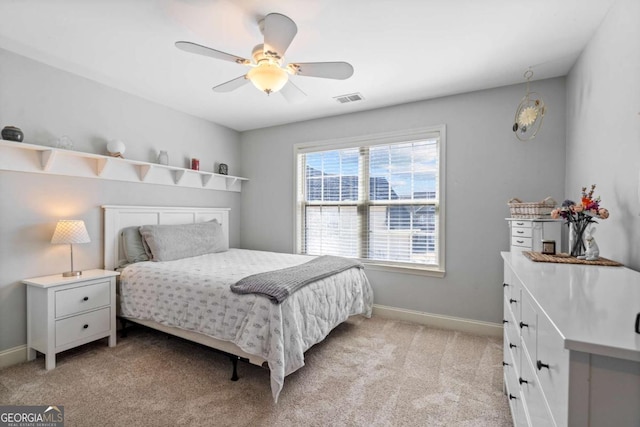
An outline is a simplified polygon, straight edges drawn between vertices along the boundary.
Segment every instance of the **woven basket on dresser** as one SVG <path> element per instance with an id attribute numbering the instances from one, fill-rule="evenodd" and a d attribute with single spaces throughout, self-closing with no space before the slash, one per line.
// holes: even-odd
<path id="1" fill-rule="evenodd" d="M 556 201 L 552 197 L 548 197 L 539 202 L 523 202 L 519 199 L 515 198 L 509 200 L 508 205 L 510 209 L 510 216 L 513 218 L 540 218 L 549 215 L 556 205 Z"/>

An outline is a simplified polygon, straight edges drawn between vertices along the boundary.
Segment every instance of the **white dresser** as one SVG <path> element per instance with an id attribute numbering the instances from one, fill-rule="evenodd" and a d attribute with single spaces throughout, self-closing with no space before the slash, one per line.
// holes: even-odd
<path id="1" fill-rule="evenodd" d="M 640 426 L 640 334 L 635 332 L 635 322 L 640 309 L 640 273 L 621 267 L 608 267 L 532 262 L 519 252 L 503 252 L 504 266 L 504 370 L 505 391 L 508 397 L 515 426 Z"/>
<path id="2" fill-rule="evenodd" d="M 558 254 L 561 250 L 561 229 L 563 222 L 562 220 L 544 219 L 534 219 L 506 218 L 510 229 L 510 251 L 531 251 L 542 252 L 542 240 L 554 240 L 556 243 L 556 251 Z"/>
<path id="3" fill-rule="evenodd" d="M 55 358 L 57 353 L 104 337 L 109 337 L 109 346 L 116 346 L 116 331 L 115 316 L 116 312 L 115 295 L 115 278 L 119 272 L 96 269 L 85 271 L 78 277 L 64 277 L 60 274 L 22 280 L 27 286 L 27 335 L 28 361 L 36 358 L 36 350 L 45 354 L 45 366 L 47 370 L 55 369 Z"/>

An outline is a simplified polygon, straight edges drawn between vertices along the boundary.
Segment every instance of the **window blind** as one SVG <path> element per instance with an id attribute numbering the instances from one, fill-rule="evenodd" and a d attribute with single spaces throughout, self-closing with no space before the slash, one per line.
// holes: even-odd
<path id="1" fill-rule="evenodd" d="M 298 181 L 298 252 L 311 255 L 336 255 L 395 264 L 434 266 L 440 265 L 439 246 L 440 163 L 439 136 L 419 140 L 352 147 L 301 153 L 297 155 Z"/>

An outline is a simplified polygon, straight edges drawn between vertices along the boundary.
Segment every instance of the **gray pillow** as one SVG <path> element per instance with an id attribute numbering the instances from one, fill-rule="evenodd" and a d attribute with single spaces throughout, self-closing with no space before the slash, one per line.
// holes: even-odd
<path id="1" fill-rule="evenodd" d="M 153 261 L 168 261 L 211 253 L 223 252 L 229 250 L 228 242 L 220 224 L 215 220 L 207 222 L 179 225 L 144 225 L 139 228 L 140 233 L 151 251 Z"/>
<path id="2" fill-rule="evenodd" d="M 150 258 L 145 250 L 143 240 L 140 234 L 138 225 L 124 228 L 121 232 L 124 255 L 128 264 L 137 262 L 148 261 Z"/>

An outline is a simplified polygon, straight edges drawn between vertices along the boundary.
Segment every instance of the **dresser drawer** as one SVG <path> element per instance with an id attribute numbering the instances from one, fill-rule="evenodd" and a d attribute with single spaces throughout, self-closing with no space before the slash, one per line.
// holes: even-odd
<path id="1" fill-rule="evenodd" d="M 535 363 L 536 359 L 537 337 L 537 321 L 538 315 L 536 310 L 527 291 L 522 291 L 521 308 L 522 309 L 521 316 L 521 320 L 518 326 L 519 326 L 521 338 L 524 344 L 525 351 L 527 352 L 530 359 Z"/>
<path id="2" fill-rule="evenodd" d="M 532 237 L 533 232 L 531 227 L 526 227 L 528 228 L 522 227 L 512 227 L 512 236 L 515 237 Z"/>
<path id="3" fill-rule="evenodd" d="M 528 249 L 532 248 L 532 238 L 530 237 L 526 237 L 512 236 L 511 239 L 511 245 L 517 247 L 530 248 Z"/>
<path id="4" fill-rule="evenodd" d="M 110 319 L 110 308 L 107 307 L 102 309 L 60 320 L 55 322 L 55 346 L 60 347 L 91 336 L 102 333 L 108 334 L 111 328 Z"/>
<path id="5" fill-rule="evenodd" d="M 55 314 L 56 318 L 62 317 L 108 305 L 110 304 L 110 281 L 105 281 L 97 283 L 58 291 L 55 292 Z"/>
<path id="6" fill-rule="evenodd" d="M 550 321 L 543 315 L 538 315 L 537 359 L 532 359 L 532 364 L 536 367 L 536 371 L 540 384 L 551 410 L 552 415 L 559 425 L 565 424 L 568 417 L 568 393 L 569 371 L 569 351 L 564 348 L 564 341 Z M 547 368 L 542 366 L 542 364 L 550 366 Z M 540 362 L 540 369 L 538 369 L 538 362 Z"/>
<path id="7" fill-rule="evenodd" d="M 506 300 L 505 301 L 505 319 L 507 321 L 504 325 L 504 332 L 503 330 L 505 353 L 509 350 L 511 359 L 515 371 L 519 373 L 521 368 L 519 368 L 521 357 L 521 344 L 516 322 L 508 308 Z"/>
<path id="8" fill-rule="evenodd" d="M 526 354 L 522 354 L 522 366 L 519 381 L 522 397 L 526 411 L 527 417 L 531 425 L 536 427 L 555 426 L 553 419 L 550 414 L 541 387 L 535 374 L 530 360 Z"/>
<path id="9" fill-rule="evenodd" d="M 521 289 L 522 287 L 519 281 L 511 271 L 506 265 L 504 269 L 504 274 L 503 289 L 504 297 L 508 300 L 513 298 L 519 301 L 521 296 Z"/>
<path id="10" fill-rule="evenodd" d="M 513 356 L 511 351 L 508 346 L 506 338 L 505 339 L 505 344 L 504 353 L 506 365 L 504 365 L 503 374 L 503 378 L 512 415 L 514 424 L 515 427 L 526 426 L 526 418 L 523 405 L 522 396 L 520 392 L 520 388 L 518 382 L 518 373 L 515 368 L 512 360 Z"/>

